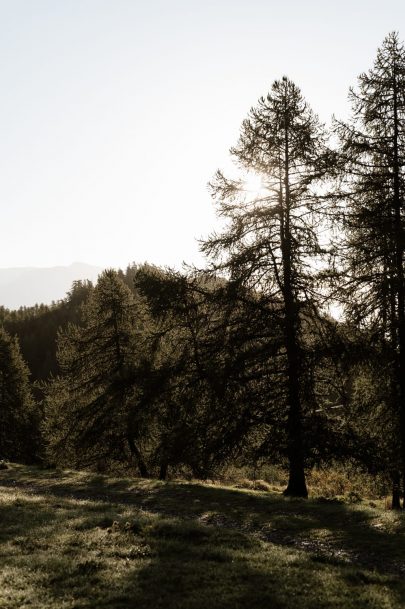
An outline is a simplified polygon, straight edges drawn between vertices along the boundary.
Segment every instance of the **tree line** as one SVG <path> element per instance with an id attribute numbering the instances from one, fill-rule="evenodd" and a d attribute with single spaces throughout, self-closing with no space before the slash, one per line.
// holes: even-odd
<path id="1" fill-rule="evenodd" d="M 394 507 L 399 509 L 405 482 L 405 282 L 404 278 L 405 50 L 396 33 L 387 35 L 371 68 L 350 91 L 351 117 L 347 122 L 335 120 L 329 130 L 318 120 L 295 83 L 285 77 L 274 82 L 268 94 L 260 99 L 241 126 L 239 140 L 229 153 L 235 162 L 234 176 L 218 171 L 210 185 L 222 228 L 200 244 L 208 260 L 205 269 L 188 268 L 181 272 L 144 265 L 129 267 L 126 272 L 106 270 L 95 285 L 76 283 L 65 301 L 48 309 L 1 313 L 4 328 L 0 337 L 2 409 L 1 457 L 34 457 L 56 464 L 108 468 L 123 462 L 132 464 L 141 476 L 166 476 L 169 468 L 189 468 L 196 477 L 209 478 L 221 465 L 240 459 L 252 462 L 265 459 L 285 465 L 290 473 L 285 495 L 307 497 L 306 470 L 310 465 L 352 461 L 373 473 L 382 473 L 392 482 Z M 17 334 L 36 381 L 34 406 L 24 363 L 10 334 Z M 9 367 L 15 369 L 13 387 L 22 387 L 18 399 L 7 394 Z M 35 430 L 32 442 L 18 444 L 17 437 L 26 438 L 28 428 Z M 251 174 L 261 180 L 255 192 L 249 187 Z M 338 320 L 330 314 L 331 302 L 340 310 Z"/>

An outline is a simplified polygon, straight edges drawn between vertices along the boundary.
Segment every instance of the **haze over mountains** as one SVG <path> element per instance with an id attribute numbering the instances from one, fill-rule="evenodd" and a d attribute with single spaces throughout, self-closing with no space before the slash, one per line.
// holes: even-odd
<path id="1" fill-rule="evenodd" d="M 22 306 L 31 306 L 42 303 L 47 304 L 64 298 L 66 294 L 70 289 L 73 281 L 87 279 L 95 282 L 102 268 L 78 262 L 76 262 L 68 266 L 61 266 L 46 268 L 25 267 L 0 269 L 0 305 L 10 309 L 17 309 Z"/>

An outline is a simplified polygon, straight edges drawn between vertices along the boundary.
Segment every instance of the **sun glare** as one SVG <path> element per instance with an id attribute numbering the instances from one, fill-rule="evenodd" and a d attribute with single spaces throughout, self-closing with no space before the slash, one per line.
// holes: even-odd
<path id="1" fill-rule="evenodd" d="M 244 182 L 244 189 L 249 197 L 256 198 L 260 197 L 264 191 L 264 187 L 261 175 L 250 173 L 246 175 Z"/>

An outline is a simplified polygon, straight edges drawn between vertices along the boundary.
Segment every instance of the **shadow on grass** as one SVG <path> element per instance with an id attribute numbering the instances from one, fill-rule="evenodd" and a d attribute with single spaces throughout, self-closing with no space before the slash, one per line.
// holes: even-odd
<path id="1" fill-rule="evenodd" d="M 67 472 L 42 470 L 17 466 L 0 473 L 0 485 L 20 487 L 58 497 L 68 497 L 130 506 L 164 515 L 194 520 L 223 529 L 231 529 L 258 536 L 261 540 L 280 546 L 298 549 L 307 553 L 315 564 L 349 564 L 374 570 L 381 574 L 405 575 L 405 515 L 388 514 L 363 504 L 356 505 L 312 500 L 289 500 L 276 493 L 243 491 L 239 489 L 189 483 L 146 480 L 113 479 L 85 472 Z"/>
<path id="2" fill-rule="evenodd" d="M 402 607 L 405 596 L 405 587 L 395 562 L 403 559 L 404 519 L 395 517 L 390 530 L 378 528 L 375 521 L 380 512 L 365 507 L 287 500 L 277 494 L 255 493 L 193 484 L 121 481 L 118 491 L 116 482 L 89 474 L 59 473 L 52 477 L 16 469 L 1 477 L 6 501 L 0 504 L 0 540 L 10 547 L 1 557 L 12 566 L 7 578 L 20 571 L 34 584 L 30 606 L 36 608 L 68 606 L 91 609 L 106 607 L 113 609 L 240 609 L 338 607 L 348 609 L 363 607 Z M 16 591 L 22 589 L 28 580 L 12 581 Z M 11 608 L 25 606 L 16 595 L 15 602 L 4 605 Z M 161 515 L 148 515 L 145 508 Z M 323 543 L 331 552 L 322 551 Z M 88 499 L 82 502 L 84 489 Z"/>
<path id="3" fill-rule="evenodd" d="M 339 607 L 349 609 L 368 606 L 376 609 L 382 607 L 401 607 L 405 590 L 399 578 L 386 576 L 345 565 L 331 566 L 323 564 L 313 565 L 305 553 L 261 543 L 258 539 L 233 530 L 204 527 L 193 522 L 186 523 L 174 519 L 157 522 L 149 531 L 150 557 L 140 569 L 131 569 L 120 585 L 131 600 L 131 607 L 162 609 L 232 609 L 297 608 L 304 609 Z"/>

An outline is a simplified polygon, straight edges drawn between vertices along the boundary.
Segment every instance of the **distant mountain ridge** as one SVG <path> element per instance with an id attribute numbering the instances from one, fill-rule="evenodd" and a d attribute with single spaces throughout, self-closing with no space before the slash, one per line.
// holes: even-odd
<path id="1" fill-rule="evenodd" d="M 73 281 L 87 279 L 95 282 L 103 268 L 79 262 L 75 262 L 68 266 L 59 266 L 47 268 L 25 267 L 0 269 L 0 305 L 10 309 L 17 309 L 23 306 L 32 306 L 36 304 L 47 304 L 64 298 L 71 287 Z"/>

